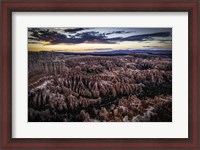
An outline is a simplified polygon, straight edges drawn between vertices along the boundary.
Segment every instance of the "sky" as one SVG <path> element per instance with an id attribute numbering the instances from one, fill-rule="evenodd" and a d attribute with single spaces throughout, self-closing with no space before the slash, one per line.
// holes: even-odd
<path id="1" fill-rule="evenodd" d="M 99 28 L 65 28 L 28 28 L 28 51 L 49 51 L 72 52 L 97 52 L 119 50 L 172 50 L 172 28 L 103 28 L 105 27 Z"/>

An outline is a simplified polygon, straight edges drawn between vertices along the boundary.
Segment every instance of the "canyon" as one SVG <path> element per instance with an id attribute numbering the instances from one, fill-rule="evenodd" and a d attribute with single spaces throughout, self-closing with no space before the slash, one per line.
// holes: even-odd
<path id="1" fill-rule="evenodd" d="M 133 53 L 125 55 L 68 55 L 58 52 L 28 52 L 28 121 L 31 122 L 172 122 L 172 55 L 170 54 Z"/>

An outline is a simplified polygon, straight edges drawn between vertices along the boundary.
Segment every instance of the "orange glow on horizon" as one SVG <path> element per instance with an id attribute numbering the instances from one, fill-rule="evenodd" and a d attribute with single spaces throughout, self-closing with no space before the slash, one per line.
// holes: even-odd
<path id="1" fill-rule="evenodd" d="M 95 43 L 91 44 L 91 43 L 71 44 L 67 44 L 63 43 L 57 44 L 51 44 L 48 42 L 42 42 L 39 44 L 34 44 L 32 43 L 28 44 L 28 50 L 31 51 L 57 51 L 76 52 L 93 52 L 98 51 L 98 49 L 106 49 L 110 50 L 110 49 L 114 50 L 133 49 L 144 49 L 145 46 L 151 47 L 158 46 L 160 45 L 162 48 L 167 49 L 171 49 L 171 44 L 167 44 L 167 43 L 161 45 L 160 43 L 155 41 L 147 42 L 135 42 L 137 41 L 132 42 L 126 41 L 127 42 L 123 42 L 112 44 L 105 44 Z"/>

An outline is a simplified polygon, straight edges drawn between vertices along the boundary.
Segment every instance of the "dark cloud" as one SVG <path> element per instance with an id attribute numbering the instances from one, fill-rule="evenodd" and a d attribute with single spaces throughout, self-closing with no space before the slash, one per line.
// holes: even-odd
<path id="1" fill-rule="evenodd" d="M 29 32 L 31 32 L 31 37 L 28 38 L 32 40 L 43 41 L 48 41 L 52 43 L 59 43 L 59 41 L 65 40 L 67 38 L 66 35 L 58 33 L 59 32 L 53 31 L 49 31 L 49 29 L 42 30 L 40 29 L 35 28 L 37 29 L 32 28 L 34 29 L 29 29 Z"/>
<path id="2" fill-rule="evenodd" d="M 29 28 L 28 30 L 30 34 L 29 33 L 29 38 L 30 40 L 41 41 L 47 41 L 51 43 L 52 44 L 66 43 L 70 44 L 89 43 L 104 43 L 111 44 L 126 41 L 136 41 L 140 42 L 145 41 L 153 41 L 153 40 L 158 41 L 162 41 L 166 40 L 162 38 L 166 38 L 167 41 L 171 41 L 170 36 L 171 38 L 171 32 L 160 32 L 156 33 L 139 35 L 135 35 L 127 37 L 122 37 L 108 38 L 107 34 L 105 33 L 101 33 L 96 31 L 82 32 L 77 33 L 73 35 L 67 35 L 56 32 L 58 31 L 54 31 L 47 29 L 33 28 Z M 65 32 L 69 32 L 74 33 L 80 31 L 82 31 L 87 28 L 75 28 L 73 29 L 66 29 L 67 31 Z M 113 31 L 116 33 L 121 34 L 130 31 Z M 161 40 L 158 39 L 160 38 Z"/>
<path id="3" fill-rule="evenodd" d="M 38 44 L 38 42 L 34 41 L 29 41 L 29 44 Z"/>
<path id="4" fill-rule="evenodd" d="M 108 40 L 104 34 L 99 34 L 101 33 L 97 32 L 91 31 L 93 32 L 89 32 L 77 33 L 76 35 L 64 38 L 62 38 L 51 41 L 52 44 L 63 43 L 79 44 L 80 43 L 110 43 L 112 42 Z"/>
<path id="5" fill-rule="evenodd" d="M 81 31 L 89 28 L 72 28 L 70 29 L 65 29 L 64 32 L 73 33 L 77 33 L 75 32 Z"/>
<path id="6" fill-rule="evenodd" d="M 75 36 L 79 38 L 75 38 L 81 40 L 82 38 L 83 42 L 87 42 L 102 43 L 113 43 L 112 41 L 108 39 L 104 33 L 103 34 L 98 32 L 92 31 L 90 32 L 86 32 L 75 34 L 77 35 Z"/>
<path id="7" fill-rule="evenodd" d="M 42 30 L 39 28 L 28 28 L 28 31 L 31 32 L 36 32 Z"/>
<path id="8" fill-rule="evenodd" d="M 106 35 L 115 34 L 123 34 L 137 32 L 135 31 L 112 31 L 114 32 L 106 33 Z"/>
<path id="9" fill-rule="evenodd" d="M 171 43 L 172 41 L 172 39 L 168 39 L 164 40 L 159 40 L 160 43 Z"/>
<path id="10" fill-rule="evenodd" d="M 126 38 L 123 39 L 126 41 L 148 41 L 155 40 L 152 38 L 157 37 L 170 37 L 171 36 L 171 32 L 160 32 L 156 33 L 148 34 L 138 35 L 130 36 Z"/>

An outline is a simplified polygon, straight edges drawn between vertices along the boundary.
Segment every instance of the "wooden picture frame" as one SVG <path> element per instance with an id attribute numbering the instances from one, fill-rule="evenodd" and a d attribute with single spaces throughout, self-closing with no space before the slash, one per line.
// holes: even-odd
<path id="1" fill-rule="evenodd" d="M 1 149 L 10 149 L 25 148 L 29 149 L 34 148 L 55 148 L 53 149 L 61 148 L 70 149 L 74 148 L 81 149 L 92 149 L 96 148 L 101 149 L 118 149 L 116 148 L 125 149 L 167 149 L 191 149 L 195 150 L 200 149 L 200 138 L 199 140 L 200 132 L 200 121 L 199 90 L 199 14 L 199 0 L 127 0 L 123 1 L 119 0 L 95 0 L 97 1 L 87 0 L 82 1 L 80 0 L 29 0 L 28 1 L 22 0 L 6 0 L 1 2 L 2 9 L 1 24 L 1 34 L 2 32 L 0 57 L 1 63 L 0 67 L 1 95 L 1 127 L 0 125 L 1 133 L 0 137 L 1 141 Z M 158 138 L 154 139 L 144 138 L 133 138 L 129 139 L 125 138 L 118 139 L 112 138 L 95 139 L 91 138 L 87 138 L 81 139 L 82 138 L 68 139 L 58 138 L 54 139 L 52 138 L 48 139 L 32 138 L 12 138 L 12 12 L 71 12 L 69 11 L 82 12 L 148 12 L 188 12 L 189 16 L 189 63 L 188 61 L 189 67 L 189 95 L 188 99 L 189 105 L 189 123 L 188 121 L 189 129 L 189 137 L 187 138 L 176 139 L 172 138 Z"/>

